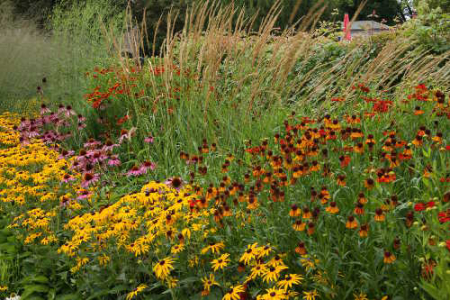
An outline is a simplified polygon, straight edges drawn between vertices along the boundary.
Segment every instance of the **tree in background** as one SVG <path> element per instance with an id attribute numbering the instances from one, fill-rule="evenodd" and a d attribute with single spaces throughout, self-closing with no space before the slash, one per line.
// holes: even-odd
<path id="1" fill-rule="evenodd" d="M 143 21 L 144 13 L 147 32 L 151 35 L 145 45 L 145 51 L 147 55 L 152 53 L 154 48 L 157 53 L 167 33 L 167 22 L 164 16 L 158 23 L 162 15 L 166 15 L 170 11 L 179 15 L 174 25 L 174 31 L 181 30 L 184 25 L 184 17 L 187 8 L 195 2 L 203 0 L 181 0 L 177 1 L 169 0 L 116 0 L 115 4 L 124 8 L 130 3 L 133 15 L 137 22 Z M 364 0 L 280 0 L 281 11 L 276 26 L 282 30 L 290 26 L 303 17 L 313 8 L 323 9 L 321 20 L 326 21 L 342 20 L 346 12 L 352 17 Z M 375 1 L 369 0 L 366 4 L 357 19 L 362 20 L 370 19 L 392 25 L 398 22 L 404 22 L 411 18 L 415 12 L 414 7 L 418 6 L 419 0 L 379 0 Z M 15 14 L 37 19 L 40 28 L 44 28 L 46 20 L 56 6 L 71 8 L 73 3 L 83 3 L 83 0 L 29 0 L 9 1 L 15 6 Z M 258 15 L 254 24 L 254 29 L 257 29 L 276 1 L 272 0 L 220 0 L 220 4 L 224 5 L 234 3 L 237 8 L 245 7 L 247 17 Z M 450 5 L 450 0 L 420 0 L 420 3 L 427 1 L 430 8 L 441 7 L 443 12 L 449 11 Z M 158 28 L 155 43 L 152 36 L 156 28 Z M 8 0 L 0 0 L 2 2 Z"/>
<path id="2" fill-rule="evenodd" d="M 431 9 L 436 9 L 434 8 L 440 7 L 444 13 L 450 13 L 450 0 L 415 0 L 413 1 L 415 5 L 416 6 L 417 6 L 422 2 L 426 1 Z"/>

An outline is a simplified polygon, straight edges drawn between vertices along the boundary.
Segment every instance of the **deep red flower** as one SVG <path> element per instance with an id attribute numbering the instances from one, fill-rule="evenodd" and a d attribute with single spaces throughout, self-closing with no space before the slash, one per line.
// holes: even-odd
<path id="1" fill-rule="evenodd" d="M 443 223 L 450 222 L 450 208 L 449 210 L 441 212 L 438 213 L 439 221 L 441 223 Z"/>
<path id="2" fill-rule="evenodd" d="M 450 251 L 450 239 L 446 241 L 446 246 L 449 251 Z"/>
<path id="3" fill-rule="evenodd" d="M 260 153 L 261 149 L 261 147 L 257 146 L 255 147 L 246 149 L 245 152 L 252 154 L 256 154 Z"/>
<path id="4" fill-rule="evenodd" d="M 418 203 L 414 206 L 414 210 L 418 212 L 422 211 L 426 209 L 426 207 L 424 203 Z"/>
<path id="5" fill-rule="evenodd" d="M 392 101 L 386 100 L 380 100 L 375 103 L 374 102 L 373 110 L 376 112 L 381 112 L 383 113 L 388 112 L 389 108 L 393 103 Z"/>
<path id="6" fill-rule="evenodd" d="M 415 87 L 417 91 L 418 90 L 422 91 L 426 91 L 428 90 L 426 86 L 424 85 L 426 84 L 420 84 Z"/>

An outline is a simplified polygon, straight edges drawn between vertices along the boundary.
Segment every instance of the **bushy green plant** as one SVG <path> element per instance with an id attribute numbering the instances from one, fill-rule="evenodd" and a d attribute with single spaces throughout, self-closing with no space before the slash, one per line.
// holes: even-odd
<path id="1" fill-rule="evenodd" d="M 405 24 L 405 34 L 412 37 L 415 42 L 431 50 L 438 55 L 450 50 L 450 14 L 447 12 L 443 12 L 441 8 L 439 7 L 432 9 L 429 6 L 427 1 L 420 1 L 418 8 L 418 16 Z"/>

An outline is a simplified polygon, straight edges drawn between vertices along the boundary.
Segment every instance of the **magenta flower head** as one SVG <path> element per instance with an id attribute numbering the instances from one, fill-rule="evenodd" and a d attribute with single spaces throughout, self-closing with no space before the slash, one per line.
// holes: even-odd
<path id="1" fill-rule="evenodd" d="M 148 136 L 150 137 L 146 137 L 144 140 L 145 143 L 152 144 L 154 141 L 154 137 L 152 136 Z"/>
<path id="2" fill-rule="evenodd" d="M 83 174 L 83 176 L 81 186 L 84 188 L 86 188 L 98 181 L 100 176 L 98 175 L 100 174 L 90 173 L 92 172 L 87 172 Z"/>
<path id="3" fill-rule="evenodd" d="M 121 162 L 119 158 L 118 159 L 118 155 L 112 155 L 109 159 L 107 163 L 110 166 L 117 166 L 121 165 Z"/>
<path id="4" fill-rule="evenodd" d="M 137 166 L 133 166 L 126 174 L 128 177 L 135 176 L 135 177 L 138 176 L 145 174 L 146 171 L 145 171 L 141 168 Z"/>
<path id="5" fill-rule="evenodd" d="M 96 139 L 90 138 L 83 146 L 86 148 L 91 148 L 91 149 L 96 147 L 96 146 L 101 144 L 100 142 L 95 140 Z"/>
<path id="6" fill-rule="evenodd" d="M 113 140 L 108 139 L 104 145 L 103 148 L 104 151 L 111 151 L 115 148 L 121 146 L 118 144 L 116 144 L 111 141 Z"/>
<path id="7" fill-rule="evenodd" d="M 66 112 L 66 107 L 64 105 L 60 104 L 58 107 L 58 113 L 61 114 L 65 114 Z"/>
<path id="8" fill-rule="evenodd" d="M 86 199 L 90 197 L 92 193 L 89 191 L 85 189 L 82 189 L 77 191 L 77 199 L 80 200 Z"/>
<path id="9" fill-rule="evenodd" d="M 138 128 L 134 127 L 129 130 L 123 129 L 122 128 L 119 140 L 119 143 L 122 143 L 124 139 L 131 140 L 132 137 L 136 131 L 136 129 Z"/>
<path id="10" fill-rule="evenodd" d="M 178 191 L 182 188 L 185 182 L 179 177 L 173 177 L 171 178 L 170 178 L 164 182 L 166 185 L 177 190 Z"/>
<path id="11" fill-rule="evenodd" d="M 64 114 L 65 112 L 65 115 L 68 119 L 71 116 L 76 115 L 75 111 L 73 109 L 70 105 L 67 105 Z"/>
<path id="12" fill-rule="evenodd" d="M 43 115 L 51 112 L 50 109 L 49 110 L 45 104 L 41 104 L 40 114 Z"/>
<path id="13" fill-rule="evenodd" d="M 156 164 L 152 162 L 148 161 L 146 161 L 140 166 L 140 170 L 141 169 L 143 173 L 146 173 L 150 168 L 150 170 L 154 170 L 156 168 Z"/>
<path id="14" fill-rule="evenodd" d="M 67 183 L 75 180 L 75 177 L 71 176 L 73 175 L 68 174 L 64 174 L 63 178 L 61 180 L 62 182 Z"/>

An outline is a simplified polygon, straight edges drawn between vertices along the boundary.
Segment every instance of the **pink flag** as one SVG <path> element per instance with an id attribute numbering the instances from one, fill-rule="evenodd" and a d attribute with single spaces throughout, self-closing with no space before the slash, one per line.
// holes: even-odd
<path id="1" fill-rule="evenodd" d="M 350 41 L 351 39 L 351 34 L 349 26 L 350 21 L 349 20 L 349 15 L 347 14 L 345 14 L 344 19 L 344 40 Z"/>

